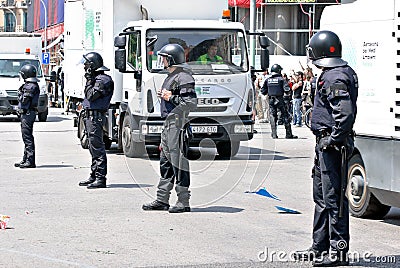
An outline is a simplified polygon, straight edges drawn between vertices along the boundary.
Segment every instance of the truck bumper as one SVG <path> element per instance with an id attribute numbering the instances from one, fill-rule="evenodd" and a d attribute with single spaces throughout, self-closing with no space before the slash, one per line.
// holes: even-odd
<path id="1" fill-rule="evenodd" d="M 17 114 L 18 104 L 18 97 L 16 96 L 7 96 L 5 97 L 0 97 L 0 114 L 5 115 L 13 114 Z M 39 96 L 38 111 L 40 113 L 45 111 L 48 107 L 48 98 L 47 94 L 46 94 Z"/>
<path id="2" fill-rule="evenodd" d="M 234 118 L 223 118 L 207 119 L 208 122 L 204 122 L 204 118 L 197 120 L 195 118 L 191 119 L 191 123 L 193 134 L 193 138 L 191 142 L 191 145 L 199 144 L 201 140 L 208 138 L 216 142 L 220 142 L 232 140 L 235 141 L 244 141 L 253 139 L 254 122 L 249 118 L 240 118 L 236 117 Z M 140 133 L 136 133 L 135 140 L 140 141 L 144 141 L 148 144 L 158 145 L 161 140 L 161 136 L 163 121 L 159 120 L 155 121 L 141 120 L 139 125 Z"/>

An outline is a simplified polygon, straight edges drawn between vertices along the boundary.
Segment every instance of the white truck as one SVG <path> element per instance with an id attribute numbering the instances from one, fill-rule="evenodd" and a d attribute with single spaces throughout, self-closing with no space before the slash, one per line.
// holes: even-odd
<path id="1" fill-rule="evenodd" d="M 17 115 L 18 100 L 17 95 L 18 88 L 23 84 L 23 80 L 20 77 L 19 72 L 22 66 L 26 64 L 33 64 L 37 69 L 37 76 L 39 80 L 40 93 L 38 109 L 38 120 L 43 122 L 47 120 L 48 112 L 48 99 L 45 79 L 43 73 L 39 56 L 41 55 L 42 47 L 41 34 L 4 32 L 0 34 L 0 114 L 5 115 L 13 114 Z"/>
<path id="2" fill-rule="evenodd" d="M 341 40 L 343 49 L 343 57 L 355 70 L 358 75 L 359 83 L 358 111 L 354 129 L 356 133 L 355 144 L 355 151 L 350 160 L 347 193 L 349 198 L 350 210 L 353 215 L 357 217 L 382 218 L 389 210 L 391 206 L 400 207 L 400 147 L 400 5 L 400 1 L 394 0 L 377 1 L 371 0 L 359 0 L 352 3 L 326 7 L 322 15 L 320 28 L 335 32 Z"/>
<path id="3" fill-rule="evenodd" d="M 245 28 L 242 23 L 232 22 L 226 18 L 222 19 L 222 11 L 228 8 L 228 2 L 224 0 L 210 0 L 206 1 L 184 0 L 169 1 L 157 0 L 105 0 L 101 1 L 85 0 L 81 1 L 65 1 L 64 77 L 65 93 L 71 107 L 75 108 L 82 100 L 84 87 L 83 66 L 78 64 L 83 54 L 93 51 L 99 52 L 103 56 L 105 66 L 111 69 L 110 73 L 115 83 L 115 90 L 108 116 L 107 137 L 103 137 L 108 146 L 113 140 L 122 148 L 126 156 L 135 157 L 143 154 L 146 145 L 159 145 L 163 121 L 160 115 L 160 101 L 155 91 L 161 86 L 166 74 L 157 53 L 166 43 L 178 43 L 185 49 L 186 59 L 194 74 L 198 99 L 198 109 L 189 115 L 194 135 L 191 145 L 198 146 L 202 140 L 207 138 L 214 141 L 219 155 L 226 157 L 234 156 L 238 152 L 240 141 L 252 139 L 254 123 L 252 119 L 254 100 L 254 93 L 249 63 Z M 218 54 L 225 60 L 220 64 L 203 64 L 197 61 L 200 55 L 207 53 L 207 47 L 213 43 L 218 45 Z M 79 138 L 84 138 L 82 120 L 77 120 Z M 264 69 L 267 63 L 268 51 L 264 49 L 262 55 Z M 260 37 L 260 41 L 265 49 L 268 43 L 266 37 Z"/>

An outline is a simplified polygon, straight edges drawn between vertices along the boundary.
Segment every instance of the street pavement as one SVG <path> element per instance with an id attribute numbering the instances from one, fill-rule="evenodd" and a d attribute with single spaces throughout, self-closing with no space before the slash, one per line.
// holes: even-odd
<path id="1" fill-rule="evenodd" d="M 309 247 L 311 243 L 312 218 L 313 212 L 311 170 L 313 159 L 314 138 L 306 127 L 292 129 L 294 134 L 299 136 L 299 140 L 285 140 L 283 126 L 279 126 L 278 135 L 282 138 L 271 140 L 269 124 L 256 124 L 258 132 L 252 141 L 242 143 L 238 155 L 229 160 L 219 158 L 214 148 L 194 148 L 191 154 L 192 213 L 170 214 L 166 211 L 154 212 L 142 211 L 141 205 L 154 199 L 159 175 L 158 157 L 127 158 L 114 146 L 107 152 L 108 162 L 108 188 L 90 190 L 78 186 L 79 181 L 88 177 L 90 170 L 90 152 L 81 148 L 77 135 L 77 129 L 73 127 L 73 114 L 63 114 L 62 109 L 52 108 L 47 122 L 36 122 L 34 126 L 37 165 L 36 169 L 17 169 L 12 165 L 21 160 L 23 149 L 19 123 L 14 116 L 0 117 L 0 214 L 11 216 L 6 229 L 0 231 L 0 267 L 311 267 L 310 263 L 294 262 L 290 256 L 291 252 Z M 351 234 L 350 251 L 352 255 L 352 267 L 400 267 L 400 209 L 394 207 L 383 220 L 368 220 L 351 217 L 350 226 Z M 282 213 L 275 206 L 293 210 L 299 213 Z M 171 195 L 171 205 L 176 201 L 176 195 L 174 190 Z M 255 194 L 260 190 L 269 196 Z"/>

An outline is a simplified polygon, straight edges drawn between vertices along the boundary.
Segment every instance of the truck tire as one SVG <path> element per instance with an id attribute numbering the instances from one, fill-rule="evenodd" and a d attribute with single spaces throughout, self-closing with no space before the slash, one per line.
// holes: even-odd
<path id="1" fill-rule="evenodd" d="M 80 140 L 81 147 L 84 149 L 88 149 L 89 147 L 89 142 L 87 138 L 87 134 L 86 134 L 84 122 L 83 114 L 82 111 L 79 115 L 78 122 L 78 137 Z"/>
<path id="2" fill-rule="evenodd" d="M 348 164 L 349 168 L 348 179 L 347 195 L 349 202 L 349 209 L 352 216 L 362 218 L 377 219 L 381 219 L 387 214 L 391 207 L 380 203 L 378 199 L 371 193 L 368 187 L 367 179 L 364 164 L 359 154 L 357 154 L 352 156 Z"/>
<path id="3" fill-rule="evenodd" d="M 141 156 L 146 153 L 145 149 L 145 145 L 144 142 L 134 142 L 132 138 L 132 127 L 130 117 L 129 115 L 126 115 L 123 120 L 122 131 L 122 146 L 125 156 L 132 158 Z"/>
<path id="4" fill-rule="evenodd" d="M 46 110 L 40 113 L 38 113 L 38 118 L 39 122 L 45 122 L 47 121 L 48 113 L 48 108 L 46 108 Z"/>
<path id="5" fill-rule="evenodd" d="M 230 158 L 235 156 L 238 152 L 240 145 L 240 141 L 227 141 L 225 142 L 218 142 L 216 145 L 217 151 L 220 156 L 224 158 Z"/>

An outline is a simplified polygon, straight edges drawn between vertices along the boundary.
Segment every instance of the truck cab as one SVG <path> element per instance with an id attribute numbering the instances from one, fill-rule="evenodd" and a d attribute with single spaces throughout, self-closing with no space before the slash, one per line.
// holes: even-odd
<path id="1" fill-rule="evenodd" d="M 163 121 L 160 116 L 160 100 L 157 96 L 156 91 L 162 84 L 167 74 L 157 53 L 165 44 L 174 43 L 181 45 L 185 51 L 187 68 L 192 71 L 196 83 L 195 88 L 198 100 L 198 106 L 196 111 L 190 113 L 189 117 L 194 135 L 191 145 L 198 146 L 202 139 L 208 138 L 214 141 L 219 154 L 223 156 L 232 156 L 236 154 L 239 148 L 240 141 L 252 139 L 253 135 L 253 124 L 252 115 L 254 100 L 254 92 L 251 79 L 249 63 L 246 45 L 246 36 L 242 23 L 227 23 L 211 21 L 180 21 L 179 25 L 175 22 L 167 21 L 157 22 L 156 26 L 150 21 L 137 21 L 128 25 L 123 34 L 126 46 L 126 61 L 123 65 L 123 101 L 126 105 L 126 110 L 124 114 L 132 117 L 128 125 L 133 136 L 128 136 L 136 143 L 144 143 L 148 145 L 156 145 L 160 143 L 160 137 Z M 206 54 L 211 45 L 217 48 L 218 61 L 214 62 L 204 60 Z M 132 148 L 124 148 L 125 152 Z M 125 124 L 121 129 L 127 129 Z"/>

